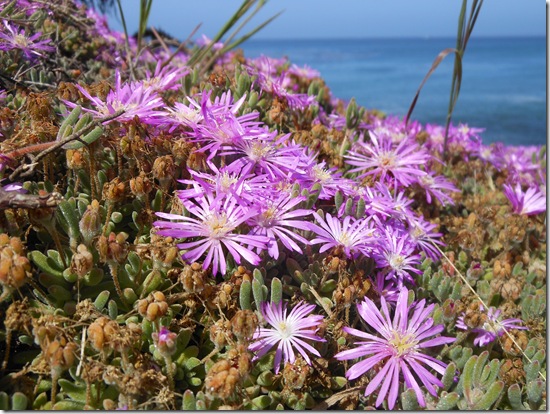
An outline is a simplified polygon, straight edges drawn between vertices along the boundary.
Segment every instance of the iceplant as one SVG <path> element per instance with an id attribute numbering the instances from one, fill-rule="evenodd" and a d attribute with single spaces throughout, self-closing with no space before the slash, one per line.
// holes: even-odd
<path id="1" fill-rule="evenodd" d="M 426 402 L 420 386 L 424 385 L 430 394 L 437 396 L 437 391 L 434 386 L 443 387 L 442 382 L 428 370 L 431 368 L 443 376 L 447 365 L 440 361 L 423 353 L 423 349 L 451 343 L 456 338 L 436 336 L 444 330 L 444 325 L 433 325 L 433 319 L 429 316 L 435 308 L 433 304 L 426 306 L 424 299 L 414 305 L 407 305 L 409 291 L 401 288 L 397 301 L 393 318 L 391 320 L 388 304 L 384 297 L 380 298 L 381 312 L 372 300 L 365 298 L 357 307 L 359 314 L 364 321 L 380 335 L 378 336 L 345 326 L 344 331 L 361 339 L 355 348 L 342 351 L 334 356 L 339 360 L 350 360 L 367 357 L 349 368 L 345 375 L 350 381 L 371 372 L 373 369 L 377 371 L 368 384 L 365 392 L 366 396 L 371 395 L 380 386 L 375 405 L 379 406 L 386 398 L 390 410 L 394 408 L 403 378 L 406 387 L 414 389 L 419 405 L 425 408 Z"/>
<path id="2" fill-rule="evenodd" d="M 482 347 L 492 342 L 505 334 L 506 330 L 514 329 L 525 330 L 529 328 L 518 324 L 522 323 L 522 319 L 513 318 L 500 320 L 501 309 L 499 310 L 494 307 L 489 307 L 487 314 L 487 319 L 482 326 L 471 329 L 471 332 L 477 335 L 474 341 L 474 345 Z M 469 330 L 470 328 L 466 324 L 464 320 L 465 315 L 464 313 L 457 319 L 456 326 L 457 328 L 463 330 Z M 484 308 L 481 304 L 479 308 L 482 313 Z"/>
<path id="3" fill-rule="evenodd" d="M 169 237 L 195 239 L 176 245 L 180 248 L 188 250 L 181 256 L 186 262 L 191 263 L 197 261 L 206 253 L 203 265 L 204 270 L 212 264 L 214 276 L 219 270 L 223 276 L 226 272 L 226 254 L 224 248 L 229 252 L 237 264 L 241 264 L 241 257 L 253 265 L 258 265 L 262 259 L 250 249 L 255 248 L 266 249 L 269 239 L 261 235 L 251 235 L 239 233 L 239 226 L 258 212 L 250 208 L 239 206 L 237 200 L 229 195 L 225 197 L 215 198 L 211 191 L 191 199 L 183 199 L 182 202 L 187 209 L 194 217 L 189 217 L 176 214 L 157 212 L 156 216 L 170 221 L 160 220 L 156 221 L 152 224 L 160 229 L 157 234 Z"/>
<path id="4" fill-rule="evenodd" d="M 546 211 L 546 195 L 535 187 L 530 187 L 524 192 L 523 192 L 519 183 L 516 183 L 515 187 L 505 184 L 503 186 L 503 191 L 504 193 L 511 203 L 513 212 L 519 214 L 533 215 Z"/>
<path id="5" fill-rule="evenodd" d="M 309 314 L 315 309 L 315 305 L 300 302 L 287 316 L 287 304 L 282 302 L 271 303 L 265 302 L 260 305 L 260 310 L 265 320 L 271 327 L 267 328 L 259 327 L 253 337 L 255 341 L 248 348 L 253 352 L 257 352 L 255 360 L 260 358 L 269 352 L 273 347 L 277 346 L 274 363 L 274 373 L 279 373 L 281 362 L 294 364 L 296 357 L 294 349 L 298 351 L 310 366 L 311 363 L 308 352 L 320 358 L 320 353 L 303 339 L 314 341 L 325 342 L 323 338 L 316 335 L 316 331 L 323 320 L 323 316 Z"/>

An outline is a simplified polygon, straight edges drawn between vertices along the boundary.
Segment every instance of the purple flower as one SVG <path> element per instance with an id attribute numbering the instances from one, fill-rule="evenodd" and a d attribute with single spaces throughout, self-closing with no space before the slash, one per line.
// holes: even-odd
<path id="1" fill-rule="evenodd" d="M 442 205 L 454 205 L 454 202 L 450 196 L 445 192 L 443 190 L 450 192 L 456 192 L 460 191 L 450 182 L 443 176 L 436 175 L 432 172 L 428 172 L 424 175 L 418 177 L 417 182 L 426 192 L 426 199 L 429 205 L 432 201 L 432 196 L 436 198 Z"/>
<path id="2" fill-rule="evenodd" d="M 244 101 L 245 95 L 233 104 L 208 104 L 203 98 L 201 111 L 204 119 L 197 127 L 192 135 L 193 141 L 206 143 L 199 151 L 209 153 L 208 159 L 215 157 L 220 150 L 226 150 L 234 148 L 237 144 L 246 139 L 258 136 L 265 133 L 265 129 L 260 126 L 260 122 L 255 121 L 259 114 L 255 112 L 238 116 L 235 113 Z M 232 103 L 230 94 L 228 94 L 228 101 Z"/>
<path id="3" fill-rule="evenodd" d="M 299 352 L 310 366 L 311 363 L 308 352 L 320 358 L 319 352 L 309 344 L 302 339 L 306 339 L 314 341 L 325 342 L 324 339 L 316 335 L 316 331 L 323 320 L 323 317 L 319 315 L 313 315 L 307 316 L 314 310 L 315 306 L 301 302 L 293 308 L 287 317 L 286 303 L 281 302 L 277 303 L 269 303 L 265 302 L 260 305 L 260 310 L 265 320 L 272 328 L 261 328 L 260 326 L 254 335 L 253 339 L 258 340 L 249 346 L 250 351 L 257 353 L 254 359 L 260 358 L 277 345 L 274 363 L 275 373 L 279 372 L 281 360 L 293 364 L 295 360 L 295 355 L 294 348 Z"/>
<path id="4" fill-rule="evenodd" d="M 423 273 L 418 269 L 415 266 L 420 264 L 421 255 L 414 254 L 415 244 L 408 234 L 390 227 L 385 229 L 384 235 L 380 241 L 379 246 L 374 255 L 378 267 L 386 267 L 389 269 L 388 276 L 396 278 L 400 286 L 404 278 L 412 282 L 412 276 L 407 272 L 419 273 Z"/>
<path id="5" fill-rule="evenodd" d="M 320 76 L 320 72 L 312 68 L 307 65 L 305 65 L 302 67 L 297 66 L 296 64 L 292 64 L 289 69 L 288 73 L 296 76 L 301 78 L 312 79 Z"/>
<path id="6" fill-rule="evenodd" d="M 75 85 L 84 96 L 92 102 L 96 109 L 95 110 L 83 108 L 83 110 L 91 113 L 97 117 L 102 117 L 113 114 L 122 108 L 125 112 L 115 120 L 119 122 L 127 122 L 132 121 L 136 115 L 142 122 L 149 123 L 156 123 L 155 119 L 163 114 L 156 109 L 164 105 L 164 102 L 151 87 L 147 87 L 141 82 L 129 82 L 121 83 L 120 72 L 117 70 L 115 74 L 115 88 L 108 93 L 105 102 L 97 97 L 92 97 L 86 89 L 76 83 Z M 77 104 L 67 101 L 63 101 L 68 107 L 75 108 Z"/>
<path id="7" fill-rule="evenodd" d="M 2 20 L 6 30 L 0 32 L 0 50 L 8 51 L 15 49 L 21 50 L 21 51 L 27 59 L 34 59 L 37 57 L 42 57 L 44 52 L 51 52 L 55 50 L 55 48 L 49 44 L 51 39 L 39 40 L 42 35 L 41 31 L 31 36 L 27 36 L 24 29 L 19 29 L 13 26 L 11 26 L 7 20 Z"/>
<path id="8" fill-rule="evenodd" d="M 295 144 L 289 144 L 288 140 L 291 134 L 287 134 L 275 139 L 277 132 L 270 133 L 267 129 L 263 133 L 259 133 L 258 136 L 252 137 L 238 141 L 231 149 L 221 151 L 219 155 L 236 155 L 240 157 L 228 166 L 231 168 L 241 169 L 245 172 L 253 172 L 260 173 L 264 172 L 274 181 L 286 178 L 293 173 L 300 174 L 306 172 L 299 168 L 299 164 L 298 159 L 301 153 L 301 148 Z"/>
<path id="9" fill-rule="evenodd" d="M 487 314 L 487 321 L 480 327 L 471 329 L 471 332 L 478 334 L 474 341 L 474 345 L 482 347 L 492 342 L 499 337 L 503 336 L 506 330 L 513 329 L 525 330 L 529 328 L 517 324 L 522 323 L 522 319 L 510 319 L 500 320 L 499 317 L 502 310 L 498 310 L 494 307 L 489 307 Z M 465 314 L 464 313 L 457 319 L 456 326 L 457 328 L 463 330 L 469 330 L 470 328 L 465 324 L 464 319 Z M 480 311 L 483 311 L 484 307 L 480 305 Z"/>
<path id="10" fill-rule="evenodd" d="M 408 290 L 403 288 L 399 294 L 393 319 L 390 319 L 390 313 L 386 300 L 381 296 L 381 312 L 372 300 L 366 298 L 357 307 L 361 318 L 382 337 L 377 336 L 344 326 L 344 331 L 364 340 L 357 342 L 358 347 L 340 352 L 334 356 L 339 360 L 350 360 L 367 356 L 367 358 L 353 365 L 345 374 L 349 380 L 355 379 L 383 364 L 369 383 L 365 391 L 366 396 L 370 395 L 380 386 L 375 406 L 379 405 L 387 398 L 389 409 L 393 409 L 399 393 L 400 383 L 400 373 L 404 379 L 406 387 L 414 390 L 419 403 L 423 408 L 426 404 L 418 379 L 432 395 L 437 396 L 436 386 L 443 387 L 442 382 L 425 367 L 431 368 L 443 375 L 447 364 L 420 352 L 424 348 L 434 347 L 453 342 L 455 338 L 441 336 L 432 338 L 444 330 L 444 325 L 433 326 L 433 319 L 429 316 L 434 308 L 433 304 L 426 306 L 424 298 L 415 305 L 407 306 Z"/>
<path id="11" fill-rule="evenodd" d="M 180 79 L 184 77 L 190 70 L 186 67 L 175 67 L 168 65 L 163 68 L 162 63 L 159 59 L 157 63 L 154 74 L 151 74 L 147 69 L 146 74 L 146 79 L 141 82 L 145 88 L 150 88 L 155 91 L 160 92 L 168 90 L 175 90 L 179 89 L 181 85 L 179 83 Z"/>
<path id="12" fill-rule="evenodd" d="M 512 205 L 513 212 L 519 214 L 533 215 L 546 211 L 546 195 L 535 187 L 530 187 L 524 192 L 523 192 L 519 183 L 517 183 L 514 189 L 511 185 L 503 184 L 503 191 L 507 198 L 508 198 Z"/>
<path id="13" fill-rule="evenodd" d="M 287 74 L 284 70 L 280 75 L 276 75 L 275 61 L 269 59 L 264 57 L 261 57 L 251 63 L 255 66 L 248 69 L 251 76 L 256 76 L 256 83 L 262 91 L 266 91 L 276 97 L 287 102 L 290 109 L 297 110 L 303 110 L 308 106 L 315 102 L 316 98 L 303 93 L 293 94 L 286 89 L 290 86 L 291 79 L 285 75 Z"/>
<path id="14" fill-rule="evenodd" d="M 369 175 L 379 175 L 382 182 L 393 179 L 402 185 L 407 186 L 419 176 L 427 174 L 420 169 L 420 165 L 424 165 L 429 158 L 429 156 L 425 151 L 421 150 L 415 142 L 410 139 L 403 139 L 397 146 L 394 143 L 390 134 L 380 134 L 378 137 L 375 133 L 370 132 L 371 143 L 359 141 L 355 143 L 356 150 L 349 151 L 345 157 L 348 164 L 356 167 L 349 170 L 350 173 L 356 172 L 360 172 L 359 179 Z"/>
<path id="15" fill-rule="evenodd" d="M 399 296 L 400 291 L 394 279 L 386 279 L 385 273 L 378 271 L 375 277 L 371 277 L 373 287 L 380 297 L 384 297 L 388 305 L 395 305 Z"/>
<path id="16" fill-rule="evenodd" d="M 443 235 L 441 233 L 433 231 L 437 226 L 437 224 L 428 222 L 421 217 L 417 217 L 411 215 L 408 220 L 409 226 L 409 235 L 416 243 L 418 248 L 420 248 L 426 255 L 429 258 L 434 262 L 438 260 L 441 255 L 439 251 L 434 245 L 434 243 L 443 246 L 443 242 L 438 239 Z"/>
<path id="17" fill-rule="evenodd" d="M 212 263 L 214 276 L 220 270 L 223 276 L 226 272 L 226 260 L 223 246 L 228 250 L 237 264 L 241 264 L 241 256 L 247 261 L 256 266 L 261 260 L 258 255 L 244 245 L 265 249 L 269 240 L 266 236 L 241 234 L 237 231 L 240 225 L 258 212 L 255 210 L 240 206 L 234 197 L 215 198 L 212 193 L 207 192 L 198 196 L 193 200 L 185 198 L 182 202 L 189 212 L 198 218 L 160 212 L 155 213 L 159 217 L 170 220 L 179 220 L 179 222 L 163 221 L 157 221 L 152 224 L 161 229 L 157 234 L 177 238 L 196 238 L 196 240 L 178 244 L 179 249 L 189 249 L 181 256 L 186 262 L 191 263 L 199 260 L 202 255 L 206 253 L 203 265 L 204 270 Z"/>
<path id="18" fill-rule="evenodd" d="M 292 198 L 291 193 L 279 193 L 261 202 L 258 214 L 252 216 L 248 223 L 252 228 L 250 234 L 255 234 L 269 237 L 268 251 L 269 255 L 278 260 L 279 254 L 278 240 L 289 250 L 301 253 L 303 252 L 296 242 L 306 244 L 310 244 L 305 238 L 295 233 L 296 228 L 306 230 L 310 228 L 308 223 L 298 218 L 311 214 L 312 210 L 297 209 L 292 211 L 292 209 L 307 198 L 303 196 Z"/>
<path id="19" fill-rule="evenodd" d="M 329 213 L 325 213 L 325 220 L 318 213 L 314 212 L 315 217 L 320 226 L 313 223 L 309 223 L 309 229 L 318 236 L 309 242 L 312 244 L 323 244 L 318 252 L 322 253 L 332 248 L 341 248 L 346 257 L 351 258 L 356 258 L 361 253 L 366 254 L 371 243 L 375 240 L 374 235 L 375 230 L 369 226 L 370 222 L 369 218 L 361 219 L 356 219 L 351 216 L 346 216 L 342 221 L 336 217 L 332 217 Z"/>
<path id="20" fill-rule="evenodd" d="M 152 337 L 154 341 L 155 345 L 159 351 L 163 356 L 169 356 L 173 355 L 176 351 L 176 346 L 177 334 L 169 330 L 165 327 L 161 327 L 160 331 L 157 334 L 156 332 L 152 333 Z"/>
<path id="21" fill-rule="evenodd" d="M 299 181 L 303 181 L 303 186 L 311 190 L 315 184 L 319 184 L 321 188 L 319 195 L 319 199 L 323 199 L 325 200 L 333 198 L 338 190 L 345 194 L 351 194 L 354 183 L 353 181 L 342 177 L 342 173 L 335 167 L 327 168 L 325 160 L 318 163 L 312 163 L 308 169 L 306 175 L 300 178 Z M 316 158 L 316 154 L 311 154 L 312 159 Z M 306 155 L 302 158 L 306 159 Z"/>

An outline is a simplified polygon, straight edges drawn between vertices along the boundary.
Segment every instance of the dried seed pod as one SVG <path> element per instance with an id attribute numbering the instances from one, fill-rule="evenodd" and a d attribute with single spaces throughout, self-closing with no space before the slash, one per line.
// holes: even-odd
<path id="1" fill-rule="evenodd" d="M 97 249 L 100 255 L 100 259 L 103 263 L 118 264 L 124 263 L 128 254 L 128 244 L 126 241 L 128 234 L 123 232 L 117 233 L 111 232 L 108 238 L 102 235 L 99 238 L 97 242 Z"/>
<path id="2" fill-rule="evenodd" d="M 231 320 L 231 326 L 234 334 L 239 341 L 247 341 L 252 337 L 256 330 L 258 326 L 258 317 L 253 311 L 249 310 L 239 310 L 233 317 Z"/>
<path id="3" fill-rule="evenodd" d="M 121 181 L 119 177 L 115 177 L 113 180 L 104 184 L 102 194 L 104 199 L 112 203 L 120 202 L 124 199 L 126 187 L 125 183 Z"/>
<path id="4" fill-rule="evenodd" d="M 139 198 L 143 198 L 152 191 L 153 187 L 153 183 L 151 181 L 143 171 L 140 171 L 139 176 L 131 179 L 129 183 L 132 194 Z"/>
<path id="5" fill-rule="evenodd" d="M 82 277 L 88 273 L 92 268 L 94 263 L 92 254 L 84 244 L 80 244 L 77 248 L 77 252 L 72 256 L 71 263 L 71 271 L 75 273 L 80 277 Z"/>
<path id="6" fill-rule="evenodd" d="M 101 217 L 100 209 L 100 205 L 97 200 L 93 200 L 87 207 L 87 209 L 84 213 L 79 223 L 79 228 L 83 238 L 86 244 L 89 246 L 93 238 L 100 234 L 103 224 Z"/>
<path id="7" fill-rule="evenodd" d="M 160 291 L 156 291 L 151 293 L 145 298 L 138 301 L 136 306 L 138 311 L 140 315 L 144 317 L 148 320 L 152 322 L 156 321 L 162 317 L 166 314 L 169 308 L 164 294 Z"/>
<path id="8" fill-rule="evenodd" d="M 15 237 L 10 238 L 7 234 L 3 233 L 0 236 L 0 283 L 6 292 L 10 292 L 19 288 L 24 285 L 27 279 L 31 274 L 31 265 L 29 259 L 27 259 L 25 249 L 23 244 L 19 238 Z"/>

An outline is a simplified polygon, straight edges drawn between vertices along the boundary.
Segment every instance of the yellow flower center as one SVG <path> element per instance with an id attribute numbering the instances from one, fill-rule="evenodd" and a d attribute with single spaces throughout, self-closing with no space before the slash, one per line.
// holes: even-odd
<path id="1" fill-rule="evenodd" d="M 232 230 L 232 227 L 228 224 L 228 220 L 226 214 L 219 214 L 213 213 L 207 220 L 205 224 L 207 225 L 210 231 L 210 237 L 214 239 L 220 239 L 224 237 L 228 232 Z"/>
<path id="2" fill-rule="evenodd" d="M 29 44 L 27 37 L 21 34 L 17 34 L 14 38 L 14 41 L 16 45 L 22 48 L 26 48 Z"/>
<path id="3" fill-rule="evenodd" d="M 388 152 L 381 155 L 380 154 L 379 160 L 380 166 L 384 168 L 384 169 L 388 169 L 394 166 L 395 166 L 395 157 L 393 153 L 394 152 Z"/>
<path id="4" fill-rule="evenodd" d="M 313 177 L 323 183 L 331 179 L 331 174 L 328 170 L 323 168 L 318 165 L 317 165 L 313 167 Z"/>
<path id="5" fill-rule="evenodd" d="M 280 334 L 283 339 L 286 339 L 291 336 L 292 332 L 289 325 L 286 322 L 282 321 L 278 323 L 278 330 Z"/>
<path id="6" fill-rule="evenodd" d="M 392 338 L 388 342 L 395 350 L 398 356 L 402 356 L 407 354 L 414 350 L 418 342 L 415 337 L 414 333 L 407 333 L 409 332 L 401 333 L 393 330 Z"/>
<path id="7" fill-rule="evenodd" d="M 405 259 L 404 257 L 398 254 L 392 254 L 389 259 L 388 261 L 391 267 L 396 270 L 401 270 Z"/>

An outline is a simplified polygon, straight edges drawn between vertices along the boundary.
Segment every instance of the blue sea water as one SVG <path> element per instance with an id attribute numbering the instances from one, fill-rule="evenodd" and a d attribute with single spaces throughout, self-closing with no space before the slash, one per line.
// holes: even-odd
<path id="1" fill-rule="evenodd" d="M 348 100 L 354 97 L 360 105 L 381 110 L 390 115 L 405 116 L 416 92 L 436 57 L 443 49 L 455 47 L 455 40 L 450 38 L 402 38 L 398 39 L 276 40 L 251 39 L 241 46 L 247 58 L 264 55 L 276 58 L 286 56 L 291 62 L 300 66 L 307 65 L 319 71 L 335 97 Z M 482 135 L 483 143 L 500 142 L 512 145 L 537 145 L 546 144 L 547 137 L 546 118 L 546 41 L 545 37 L 521 38 L 477 38 L 473 36 L 469 42 L 463 60 L 463 73 L 461 91 L 453 116 L 453 124 L 465 123 L 472 127 L 486 128 Z M 451 53 L 439 66 L 424 86 L 411 118 L 420 122 L 444 125 L 448 107 L 454 57 Z"/>

